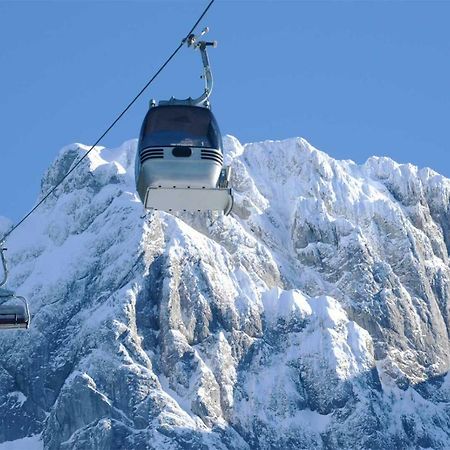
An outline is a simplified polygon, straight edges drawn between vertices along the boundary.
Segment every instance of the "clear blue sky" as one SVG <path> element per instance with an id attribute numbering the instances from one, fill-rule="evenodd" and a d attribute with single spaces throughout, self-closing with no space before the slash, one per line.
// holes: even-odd
<path id="1" fill-rule="evenodd" d="M 203 24 L 211 26 L 210 38 L 219 40 L 219 47 L 210 52 L 215 80 L 212 104 L 223 133 L 233 134 L 244 142 L 302 136 L 334 157 L 364 162 L 371 155 L 387 155 L 399 161 L 429 166 L 450 177 L 448 126 L 450 107 L 450 3 L 428 1 L 362 2 L 217 0 Z M 34 205 L 42 174 L 62 146 L 74 142 L 92 144 L 176 46 L 208 1 L 163 1 L 0 1 L 0 91 L 1 143 L 0 214 L 17 220 Z M 103 145 L 118 146 L 125 140 L 136 137 L 150 98 L 183 97 L 200 93 L 203 86 L 199 77 L 201 67 L 199 55 L 186 48 L 106 139 Z"/>

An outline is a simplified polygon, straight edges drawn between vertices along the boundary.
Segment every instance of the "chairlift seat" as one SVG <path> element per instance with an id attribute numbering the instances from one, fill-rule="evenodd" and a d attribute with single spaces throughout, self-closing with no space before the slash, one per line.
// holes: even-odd
<path id="1" fill-rule="evenodd" d="M 25 329 L 29 327 L 30 320 L 28 311 L 25 305 L 19 304 L 2 304 L 0 307 L 0 329 L 15 329 L 20 328 Z"/>

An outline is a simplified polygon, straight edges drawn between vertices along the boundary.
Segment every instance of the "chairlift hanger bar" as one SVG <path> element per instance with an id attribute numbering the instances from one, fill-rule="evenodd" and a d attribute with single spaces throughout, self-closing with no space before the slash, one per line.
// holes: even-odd
<path id="1" fill-rule="evenodd" d="M 48 191 L 44 196 L 22 219 L 0 238 L 0 245 L 2 246 L 10 234 L 14 231 L 26 220 L 46 201 L 49 196 L 53 194 L 56 190 L 64 181 L 81 163 L 111 130 L 117 123 L 140 97 L 175 56 L 183 46 L 189 39 L 198 25 L 215 1 L 216 0 L 211 0 L 201 14 L 186 36 L 172 53 L 156 72 L 144 86 L 129 103 L 89 149 L 72 167 L 53 188 Z"/>

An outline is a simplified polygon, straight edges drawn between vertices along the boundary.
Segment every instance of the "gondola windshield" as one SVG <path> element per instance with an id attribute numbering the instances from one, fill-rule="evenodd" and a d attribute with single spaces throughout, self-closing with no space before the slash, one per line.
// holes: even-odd
<path id="1" fill-rule="evenodd" d="M 221 149 L 220 134 L 219 129 L 214 117 L 211 112 L 206 108 L 193 106 L 162 106 L 150 109 L 144 122 L 141 133 L 141 148 L 168 146 L 183 146 Z"/>

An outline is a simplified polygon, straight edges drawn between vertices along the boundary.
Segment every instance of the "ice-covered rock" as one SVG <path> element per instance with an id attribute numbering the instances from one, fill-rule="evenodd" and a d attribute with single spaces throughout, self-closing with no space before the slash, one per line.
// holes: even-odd
<path id="1" fill-rule="evenodd" d="M 226 160 L 231 165 L 236 204 L 232 216 L 215 218 L 203 215 L 153 213 L 146 216 L 134 190 L 133 168 L 135 139 L 116 149 L 97 148 L 35 214 L 9 237 L 10 286 L 29 298 L 33 315 L 32 327 L 28 332 L 12 331 L 0 333 L 0 446 L 30 444 L 30 448 L 61 449 L 267 449 L 448 448 L 450 440 L 449 315 L 450 181 L 430 170 L 398 164 L 387 158 L 371 158 L 363 165 L 333 159 L 301 139 L 242 145 L 232 136 L 225 138 Z M 76 143 L 63 149 L 42 180 L 42 197 L 89 148 Z M 12 225 L 1 217 L 0 228 L 5 231 Z"/>

